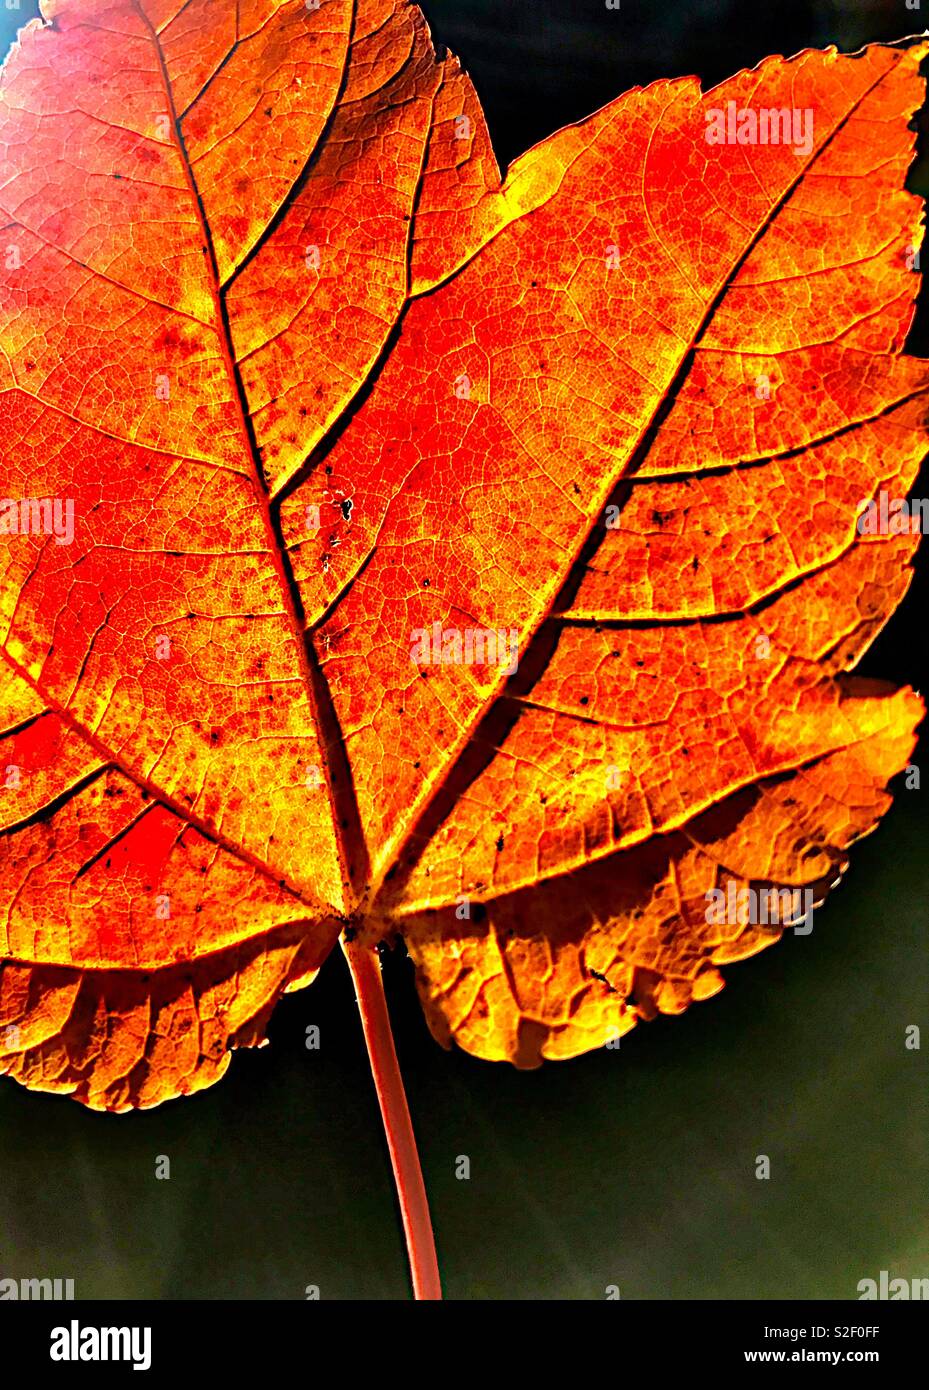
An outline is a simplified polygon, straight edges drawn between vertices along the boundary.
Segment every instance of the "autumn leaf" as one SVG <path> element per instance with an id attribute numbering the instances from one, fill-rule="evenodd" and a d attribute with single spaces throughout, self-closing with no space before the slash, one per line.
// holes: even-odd
<path id="1" fill-rule="evenodd" d="M 437 57 L 420 10 L 399 0 L 49 0 L 7 57 L 0 88 L 2 548 L 0 1066 L 21 1083 L 110 1111 L 150 1106 L 217 1081 L 235 1048 L 259 1043 L 280 993 L 308 984 L 340 936 L 355 978 L 397 1174 L 416 1166 L 373 948 L 404 938 L 432 1033 L 478 1056 L 530 1067 L 615 1042 L 637 1022 L 716 994 L 724 967 L 799 929 L 846 869 L 846 851 L 888 808 L 887 781 L 907 766 L 922 705 L 915 693 L 849 674 L 905 594 L 918 528 L 895 523 L 924 451 L 929 366 L 902 353 L 915 302 L 921 202 L 905 190 L 925 43 L 771 58 L 705 94 L 694 77 L 634 90 L 523 155 L 501 181 L 475 91 L 454 56 Z"/>

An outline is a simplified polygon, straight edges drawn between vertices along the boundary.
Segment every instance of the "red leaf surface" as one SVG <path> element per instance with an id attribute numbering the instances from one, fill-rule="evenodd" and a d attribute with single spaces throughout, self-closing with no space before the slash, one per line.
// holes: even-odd
<path id="1" fill-rule="evenodd" d="M 478 101 L 455 57 L 437 58 L 420 10 L 400 1 L 49 0 L 8 56 L 0 86 L 4 268 L 0 274 L 0 432 L 2 439 L 3 912 L 0 916 L 0 1066 L 20 1082 L 112 1111 L 151 1105 L 216 1081 L 234 1048 L 260 1041 L 279 994 L 308 983 L 342 932 L 356 954 L 403 935 L 433 1033 L 478 1055 L 530 1066 L 602 1045 L 659 1011 L 676 1013 L 718 991 L 721 967 L 766 946 L 840 878 L 848 848 L 888 807 L 887 779 L 907 765 L 922 707 L 916 695 L 849 674 L 904 595 L 917 536 L 909 527 L 860 525 L 862 503 L 905 497 L 925 447 L 928 365 L 902 353 L 913 310 L 921 202 L 904 189 L 925 44 L 771 58 L 705 94 L 690 77 L 635 90 L 523 155 L 501 182 Z M 777 141 L 728 139 L 744 111 L 794 114 Z M 782 909 L 772 921 L 750 908 L 773 890 Z"/>

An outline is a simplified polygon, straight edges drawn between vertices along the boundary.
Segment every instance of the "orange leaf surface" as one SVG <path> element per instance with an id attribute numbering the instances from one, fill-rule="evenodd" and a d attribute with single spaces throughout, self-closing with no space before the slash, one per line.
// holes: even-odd
<path id="1" fill-rule="evenodd" d="M 721 988 L 720 968 L 769 945 L 798 914 L 761 922 L 727 908 L 773 889 L 819 903 L 844 870 L 847 850 L 888 808 L 887 780 L 907 765 L 922 707 L 916 695 L 849 674 L 906 592 L 916 535 L 858 525 L 863 500 L 905 496 L 925 448 L 929 366 L 901 352 L 913 311 L 921 202 L 904 190 L 925 44 L 771 58 L 705 94 L 693 78 L 636 89 L 517 159 L 502 184 L 474 88 L 453 56 L 437 57 L 420 10 L 400 0 L 47 0 L 4 64 L 0 94 L 4 258 L 0 278 L 2 660 L 0 1066 L 21 1083 L 112 1111 L 151 1105 L 216 1081 L 235 1047 L 259 1042 L 280 993 L 308 983 L 337 940 L 405 939 L 432 1032 L 480 1056 L 530 1066 L 602 1045 L 658 1012 L 677 1013 Z M 810 141 L 708 140 L 717 111 L 811 113 Z"/>

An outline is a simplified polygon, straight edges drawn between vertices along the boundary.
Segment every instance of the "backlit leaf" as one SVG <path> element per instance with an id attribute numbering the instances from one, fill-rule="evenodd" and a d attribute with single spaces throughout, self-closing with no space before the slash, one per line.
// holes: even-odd
<path id="1" fill-rule="evenodd" d="M 907 765 L 923 706 L 913 693 L 849 674 L 905 594 L 918 527 L 858 524 L 864 502 L 905 498 L 925 448 L 929 366 L 902 353 L 913 312 L 921 202 L 905 190 L 925 44 L 771 58 L 705 94 L 690 77 L 631 92 L 523 155 L 501 181 L 475 91 L 454 56 L 437 57 L 421 12 L 400 0 L 189 0 L 49 0 L 6 59 L 0 87 L 0 436 L 2 440 L 0 1065 L 19 1082 L 109 1110 L 151 1105 L 216 1081 L 235 1046 L 259 1043 L 279 994 L 309 982 L 337 940 L 406 940 L 432 1032 L 480 1056 L 531 1066 L 616 1041 L 640 1018 L 679 1012 L 721 988 L 720 969 L 799 929 L 845 870 L 847 850 L 888 808 L 887 781 Z"/>

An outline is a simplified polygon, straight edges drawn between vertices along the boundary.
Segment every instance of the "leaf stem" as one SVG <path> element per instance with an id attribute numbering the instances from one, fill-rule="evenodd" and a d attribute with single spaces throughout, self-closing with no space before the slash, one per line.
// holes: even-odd
<path id="1" fill-rule="evenodd" d="M 346 939 L 343 933 L 341 943 L 353 980 L 371 1068 L 389 1151 L 404 1229 L 414 1295 L 417 1300 L 439 1300 L 442 1295 L 429 1207 L 410 1115 L 394 1043 L 383 985 L 380 962 L 374 949 Z"/>

